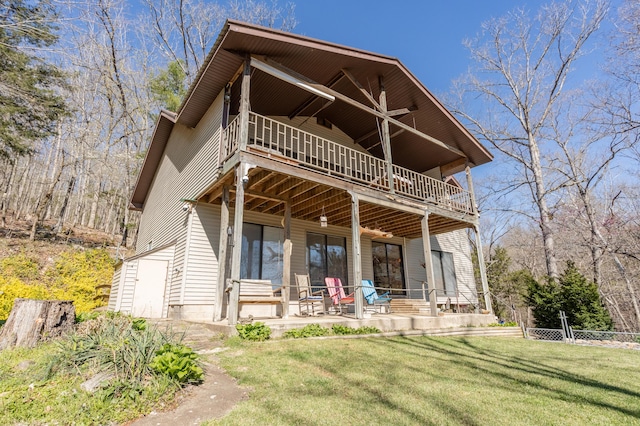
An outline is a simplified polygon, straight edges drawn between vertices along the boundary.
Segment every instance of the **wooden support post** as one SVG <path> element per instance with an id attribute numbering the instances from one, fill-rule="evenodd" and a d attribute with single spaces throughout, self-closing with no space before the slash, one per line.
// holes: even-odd
<path id="1" fill-rule="evenodd" d="M 229 227 L 229 206 L 230 190 L 229 186 L 224 185 L 222 195 L 219 245 L 218 260 L 218 274 L 214 312 L 214 321 L 220 321 L 222 318 L 223 299 L 225 294 L 224 290 L 226 286 L 226 278 L 227 273 L 226 269 L 227 263 L 227 250 L 229 239 L 228 231 Z"/>
<path id="2" fill-rule="evenodd" d="M 243 219 L 244 207 L 244 184 L 246 168 L 246 164 L 241 162 L 236 169 L 236 191 L 234 217 L 233 236 L 233 246 L 231 260 L 231 273 L 230 278 L 233 283 L 230 294 L 228 308 L 228 321 L 230 325 L 234 325 L 238 322 L 239 305 L 241 260 Z"/>
<path id="3" fill-rule="evenodd" d="M 352 200 L 352 218 L 351 222 L 352 232 L 353 271 L 355 314 L 357 319 L 362 319 L 364 315 L 364 303 L 362 287 L 362 267 L 361 244 L 359 210 L 359 200 L 357 194 L 354 192 L 350 192 Z"/>
<path id="4" fill-rule="evenodd" d="M 431 315 L 436 316 L 438 315 L 437 306 L 437 295 L 435 285 L 435 277 L 431 253 L 431 249 L 428 219 L 430 214 L 428 210 L 425 212 L 421 222 L 422 228 L 423 247 L 424 253 L 426 275 L 428 287 L 429 299 Z"/>
<path id="5" fill-rule="evenodd" d="M 250 99 L 250 88 L 251 66 L 251 59 L 248 54 L 245 59 L 241 88 L 241 95 L 239 113 L 239 151 L 246 151 L 249 134 L 249 121 Z"/>
<path id="6" fill-rule="evenodd" d="M 393 170 L 393 165 L 391 147 L 391 142 L 389 124 L 388 116 L 382 120 L 382 144 L 385 158 L 387 165 L 387 174 L 390 193 L 395 193 L 395 186 Z M 379 77 L 380 92 L 379 101 L 381 112 L 386 114 L 387 110 L 387 106 L 386 91 L 384 85 L 383 77 Z"/>
<path id="7" fill-rule="evenodd" d="M 288 318 L 289 314 L 289 306 L 291 286 L 291 256 L 292 252 L 291 229 L 291 202 L 285 202 L 284 229 L 284 250 L 283 267 L 282 290 L 281 292 L 282 296 L 282 318 Z"/>
<path id="8" fill-rule="evenodd" d="M 479 214 L 476 203 L 474 190 L 473 183 L 470 170 L 470 167 L 467 165 L 465 168 L 465 172 L 468 186 L 468 190 L 470 195 L 470 200 L 473 214 L 478 218 Z"/>
<path id="9" fill-rule="evenodd" d="M 223 114 L 222 118 L 219 149 L 218 162 L 218 168 L 222 167 L 223 162 L 226 158 L 225 157 L 225 152 L 228 146 L 229 141 L 227 139 L 226 134 L 226 130 L 228 123 L 230 107 L 231 89 L 231 85 L 227 84 L 225 88 L 224 95 Z"/>
<path id="10" fill-rule="evenodd" d="M 486 309 L 491 313 L 493 312 L 491 298 L 484 259 L 482 244 L 479 228 L 479 219 L 480 219 L 475 198 L 473 183 L 470 171 L 470 167 L 466 165 L 465 170 L 467 181 L 473 212 L 476 218 L 476 222 L 473 227 L 475 235 L 476 249 L 483 294 Z"/>
<path id="11" fill-rule="evenodd" d="M 486 270 L 484 259 L 481 239 L 478 224 L 475 224 L 473 228 L 475 233 L 475 238 L 479 269 L 485 305 L 485 309 L 491 313 L 493 312 L 490 291 L 488 285 L 487 275 Z"/>

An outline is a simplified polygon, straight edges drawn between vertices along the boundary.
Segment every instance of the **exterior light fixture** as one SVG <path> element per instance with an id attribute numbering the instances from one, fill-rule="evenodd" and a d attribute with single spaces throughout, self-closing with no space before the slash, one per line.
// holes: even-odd
<path id="1" fill-rule="evenodd" d="M 182 208 L 182 210 L 186 212 L 191 213 L 194 205 L 197 204 L 197 200 L 184 198 L 179 200 L 181 201 L 179 202 L 183 203 Z"/>
<path id="2" fill-rule="evenodd" d="M 322 212 L 322 213 L 320 217 L 320 226 L 324 228 L 326 228 L 328 225 L 328 221 L 327 217 L 325 213 L 324 207 L 323 205 Z"/>

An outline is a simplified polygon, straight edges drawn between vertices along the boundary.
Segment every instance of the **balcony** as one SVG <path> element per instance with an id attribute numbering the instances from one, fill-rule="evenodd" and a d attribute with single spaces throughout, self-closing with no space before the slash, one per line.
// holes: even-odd
<path id="1" fill-rule="evenodd" d="M 386 161 L 381 159 L 260 115 L 250 111 L 247 150 L 253 153 L 302 168 L 386 193 L 391 193 Z M 392 168 L 395 194 L 426 205 L 436 206 L 453 213 L 468 215 L 474 214 L 471 196 L 469 192 L 458 187 L 421 174 L 394 164 Z M 225 161 L 237 151 L 239 144 L 239 117 L 237 117 L 225 128 L 222 157 Z"/>

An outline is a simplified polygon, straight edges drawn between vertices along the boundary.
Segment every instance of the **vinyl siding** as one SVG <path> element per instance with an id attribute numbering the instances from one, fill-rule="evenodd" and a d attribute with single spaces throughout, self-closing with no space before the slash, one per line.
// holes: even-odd
<path id="1" fill-rule="evenodd" d="M 111 311 L 115 311 L 117 304 L 121 282 L 121 272 L 123 263 L 120 263 L 115 266 L 114 274 L 112 279 L 112 283 L 109 300 L 107 308 Z"/>
<path id="2" fill-rule="evenodd" d="M 199 204 L 194 208 L 189 247 L 189 254 L 185 269 L 185 288 L 183 300 L 183 304 L 213 304 L 215 299 L 218 269 L 218 260 L 220 221 L 220 207 L 208 204 Z"/>
<path id="3" fill-rule="evenodd" d="M 217 176 L 223 99 L 221 93 L 213 103 L 199 124 L 194 130 L 179 124 L 175 124 L 169 139 L 145 203 L 140 225 L 136 253 L 140 253 L 147 249 L 149 243 L 157 247 L 180 238 L 186 232 L 188 215 L 183 209 L 182 199 L 192 199 L 212 183 Z"/>
<path id="4" fill-rule="evenodd" d="M 453 232 L 431 236 L 431 249 L 436 250 L 453 253 L 457 287 L 460 293 L 459 304 L 473 303 L 477 303 L 477 298 L 470 247 L 465 230 L 458 230 Z M 424 261 L 422 238 L 407 240 L 407 248 L 406 252 L 408 275 L 408 284 L 412 291 L 412 297 L 420 297 L 422 290 L 421 283 L 426 280 L 426 271 L 421 265 Z M 444 303 L 447 298 L 439 296 L 438 303 Z"/>
<path id="5" fill-rule="evenodd" d="M 133 301 L 133 297 L 137 273 L 138 262 L 137 258 L 130 261 L 125 260 L 122 267 L 122 287 L 119 308 L 118 306 L 117 310 L 124 313 L 130 313 L 131 311 Z"/>
<path id="6" fill-rule="evenodd" d="M 174 262 L 175 266 L 171 274 L 170 273 L 171 278 L 168 284 L 169 290 L 169 305 L 177 305 L 181 303 L 181 297 L 183 285 L 184 283 L 183 276 L 185 272 L 184 261 L 186 242 L 186 229 L 185 231 L 178 240 L 176 246 L 174 258 Z"/>
<path id="7" fill-rule="evenodd" d="M 216 99 L 196 128 L 192 129 L 176 124 L 173 129 L 144 205 L 144 211 L 141 217 L 136 253 L 143 253 L 150 244 L 152 249 L 176 240 L 175 258 L 169 276 L 167 287 L 169 305 L 180 304 L 183 288 L 186 283 L 184 273 L 185 248 L 189 214 L 183 210 L 181 199 L 192 199 L 214 181 L 217 177 L 223 98 L 222 92 Z"/>

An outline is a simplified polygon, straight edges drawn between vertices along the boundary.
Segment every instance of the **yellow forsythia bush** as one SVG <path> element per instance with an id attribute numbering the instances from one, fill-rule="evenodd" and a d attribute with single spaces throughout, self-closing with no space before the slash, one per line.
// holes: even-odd
<path id="1" fill-rule="evenodd" d="M 92 249 L 90 250 L 71 250 L 64 252 L 54 260 L 54 265 L 45 270 L 33 259 L 24 254 L 20 254 L 8 257 L 0 261 L 0 320 L 6 320 L 16 298 L 73 300 L 77 313 L 86 312 L 103 305 L 102 300 L 96 300 L 96 287 L 100 285 L 111 284 L 115 263 L 106 250 L 102 249 Z"/>
<path id="2" fill-rule="evenodd" d="M 51 299 L 52 295 L 49 291 L 46 286 L 35 284 L 28 284 L 16 277 L 8 277 L 3 274 L 0 277 L 0 320 L 6 320 L 13 306 L 14 300 L 17 298 L 44 299 Z"/>
<path id="3" fill-rule="evenodd" d="M 77 313 L 87 312 L 104 305 L 100 300 L 95 300 L 97 286 L 111 283 L 113 275 L 115 262 L 109 255 L 107 251 L 102 249 L 93 249 L 84 251 L 71 251 L 63 252 L 55 262 L 54 268 L 50 269 L 47 274 L 48 280 L 56 298 L 62 300 L 73 300 Z"/>

